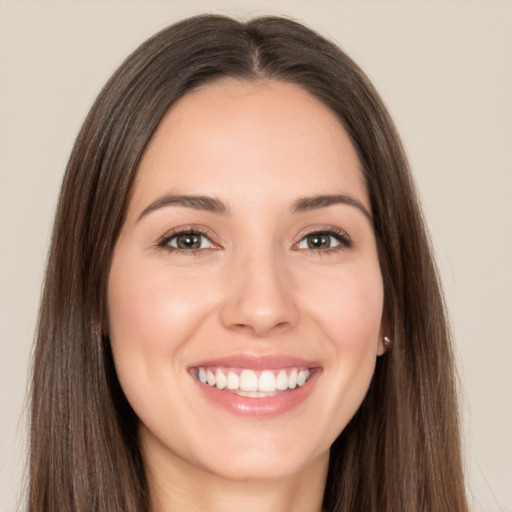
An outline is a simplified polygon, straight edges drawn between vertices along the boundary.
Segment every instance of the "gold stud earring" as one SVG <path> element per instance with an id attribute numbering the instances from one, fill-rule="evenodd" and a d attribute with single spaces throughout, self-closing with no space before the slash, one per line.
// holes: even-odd
<path id="1" fill-rule="evenodd" d="M 384 336 L 383 339 L 383 343 L 384 347 L 386 350 L 391 346 L 392 342 L 387 336 Z"/>

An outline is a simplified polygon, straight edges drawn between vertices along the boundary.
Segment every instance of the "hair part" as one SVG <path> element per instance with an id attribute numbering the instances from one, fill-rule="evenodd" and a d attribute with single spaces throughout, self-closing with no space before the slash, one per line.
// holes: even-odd
<path id="1" fill-rule="evenodd" d="M 30 458 L 29 511 L 105 511 L 148 512 L 150 505 L 148 478 L 137 438 L 137 419 L 118 384 L 108 338 L 107 283 L 114 246 L 123 223 L 141 156 L 163 116 L 177 100 L 201 85 L 227 77 L 248 81 L 267 79 L 295 84 L 312 94 L 338 115 L 358 153 L 370 198 L 385 293 L 385 314 L 393 336 L 393 348 L 378 360 L 372 383 L 360 409 L 332 446 L 324 503 L 325 510 L 331 512 L 467 510 L 462 469 L 452 346 L 438 276 L 407 161 L 394 125 L 371 83 L 357 65 L 334 44 L 294 21 L 276 17 L 261 17 L 242 23 L 223 16 L 205 15 L 184 20 L 156 34 L 129 56 L 101 91 L 79 133 L 67 167 L 58 204 L 41 305 L 33 368 Z"/>

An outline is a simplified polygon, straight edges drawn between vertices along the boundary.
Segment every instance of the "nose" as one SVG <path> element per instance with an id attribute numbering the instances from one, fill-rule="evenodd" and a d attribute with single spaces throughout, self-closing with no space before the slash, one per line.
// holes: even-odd
<path id="1" fill-rule="evenodd" d="M 221 321 L 227 329 L 244 331 L 256 337 L 263 337 L 273 332 L 282 331 L 292 328 L 297 324 L 299 316 L 299 310 L 296 304 L 293 283 L 289 271 L 273 257 L 253 255 L 242 259 L 235 265 L 236 269 L 231 266 L 229 280 L 226 284 L 226 293 L 221 312 Z"/>

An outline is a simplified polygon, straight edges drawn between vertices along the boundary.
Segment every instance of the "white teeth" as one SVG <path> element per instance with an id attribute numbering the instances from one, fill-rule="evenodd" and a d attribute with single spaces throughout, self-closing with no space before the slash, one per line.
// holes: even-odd
<path id="1" fill-rule="evenodd" d="M 283 390 L 288 389 L 289 384 L 288 383 L 288 376 L 285 370 L 281 370 L 278 374 L 276 380 L 276 389 L 279 390 Z"/>
<path id="2" fill-rule="evenodd" d="M 301 370 L 298 375 L 297 380 L 297 385 L 300 386 L 304 385 L 304 382 L 305 384 L 307 378 L 307 374 L 306 371 L 302 370 Z"/>
<path id="3" fill-rule="evenodd" d="M 215 375 L 216 381 L 216 387 L 221 390 L 225 388 L 226 386 L 226 379 L 227 381 L 225 374 L 219 369 L 218 368 Z"/>
<path id="4" fill-rule="evenodd" d="M 229 372 L 226 379 L 226 387 L 230 390 L 235 390 L 239 388 L 239 379 L 238 375 L 234 372 Z"/>
<path id="5" fill-rule="evenodd" d="M 208 385 L 213 386 L 217 383 L 216 382 L 215 376 L 212 372 L 211 370 L 207 370 L 206 373 L 206 380 Z"/>
<path id="6" fill-rule="evenodd" d="M 258 391 L 258 378 L 255 373 L 251 370 L 243 370 L 240 375 L 239 387 L 241 391 Z"/>
<path id="7" fill-rule="evenodd" d="M 273 373 L 273 372 L 269 370 L 264 370 L 261 374 L 259 378 L 258 385 L 258 390 L 264 392 L 272 392 L 276 391 L 276 378 Z"/>
<path id="8" fill-rule="evenodd" d="M 197 376 L 198 380 L 202 383 L 221 390 L 226 389 L 235 392 L 241 396 L 256 397 L 273 396 L 279 391 L 292 390 L 305 384 L 311 376 L 311 371 L 307 369 L 300 369 L 295 368 L 288 370 L 283 369 L 279 370 L 265 370 L 258 374 L 255 371 L 247 369 L 239 370 L 228 370 L 221 368 L 204 368 L 202 367 L 198 369 Z"/>
<path id="9" fill-rule="evenodd" d="M 237 392 L 236 390 L 236 394 L 240 396 L 244 396 L 254 398 L 273 396 L 277 394 L 276 392 L 260 392 L 262 391 L 252 392 L 242 391 L 238 390 Z"/>
<path id="10" fill-rule="evenodd" d="M 295 388 L 297 385 L 297 370 L 295 369 L 289 374 L 288 379 L 288 387 L 291 389 L 295 389 Z"/>

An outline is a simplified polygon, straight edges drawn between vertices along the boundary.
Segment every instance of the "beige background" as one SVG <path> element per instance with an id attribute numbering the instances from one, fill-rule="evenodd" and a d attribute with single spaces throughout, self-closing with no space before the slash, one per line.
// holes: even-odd
<path id="1" fill-rule="evenodd" d="M 125 56 L 149 35 L 180 17 L 209 10 L 240 16 L 268 13 L 287 14 L 297 18 L 336 40 L 370 75 L 391 111 L 406 144 L 421 193 L 439 260 L 456 337 L 463 385 L 468 473 L 474 512 L 512 511 L 512 11 L 511 0 L 372 1 L 284 0 L 217 0 L 96 2 L 0 0 L 0 413 L 0 512 L 13 511 L 20 500 L 25 452 L 26 420 L 23 413 L 30 353 L 45 258 L 56 197 L 69 151 L 81 122 L 100 87 Z"/>

